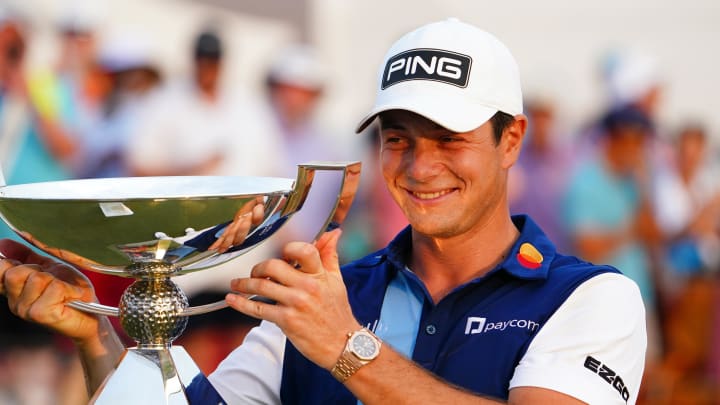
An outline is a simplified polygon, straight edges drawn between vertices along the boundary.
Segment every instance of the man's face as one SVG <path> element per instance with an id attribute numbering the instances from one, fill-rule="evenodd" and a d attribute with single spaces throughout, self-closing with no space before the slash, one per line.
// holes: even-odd
<path id="1" fill-rule="evenodd" d="M 446 129 L 416 114 L 401 110 L 392 110 L 381 114 L 381 161 L 383 174 L 389 191 L 408 219 L 414 230 L 424 235 L 441 238 L 447 238 L 482 228 L 494 215 L 502 214 L 507 215 L 506 188 L 507 169 L 516 161 L 525 126 L 519 136 L 504 136 L 499 145 L 495 144 L 492 127 L 488 121 L 471 132 L 456 133 Z"/>
<path id="2" fill-rule="evenodd" d="M 295 125 L 302 124 L 309 120 L 321 96 L 321 90 L 306 88 L 295 85 L 280 83 L 271 84 L 270 92 L 273 103 L 281 116 L 285 122 L 291 125 Z"/>
<path id="3" fill-rule="evenodd" d="M 699 129 L 691 128 L 682 132 L 678 140 L 677 149 L 679 164 L 685 167 L 686 170 L 693 172 L 701 163 L 704 159 L 707 147 L 706 135 Z"/>
<path id="4" fill-rule="evenodd" d="M 609 151 L 611 158 L 614 162 L 619 173 L 629 175 L 644 167 L 644 160 L 647 134 L 645 130 L 631 126 L 616 129 L 614 134 L 609 138 Z"/>
<path id="5" fill-rule="evenodd" d="M 214 58 L 195 58 L 195 77 L 197 86 L 204 91 L 213 92 L 218 86 L 220 77 L 221 65 L 220 59 Z"/>

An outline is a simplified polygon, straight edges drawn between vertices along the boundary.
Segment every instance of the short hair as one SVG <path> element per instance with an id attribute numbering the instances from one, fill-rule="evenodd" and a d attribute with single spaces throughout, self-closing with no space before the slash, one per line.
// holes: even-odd
<path id="1" fill-rule="evenodd" d="M 498 111 L 489 120 L 492 126 L 493 130 L 495 145 L 499 144 L 503 134 L 506 129 L 515 121 L 515 117 L 502 111 Z"/>
<path id="2" fill-rule="evenodd" d="M 606 135 L 613 136 L 620 130 L 624 128 L 636 128 L 647 133 L 653 133 L 653 124 L 649 116 L 644 112 L 638 108 L 633 106 L 621 106 L 623 107 L 615 108 L 606 113 L 601 123 Z"/>

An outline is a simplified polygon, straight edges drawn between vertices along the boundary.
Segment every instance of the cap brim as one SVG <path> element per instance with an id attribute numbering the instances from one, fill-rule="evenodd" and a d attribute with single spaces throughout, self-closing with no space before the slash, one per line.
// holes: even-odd
<path id="1" fill-rule="evenodd" d="M 440 105 L 438 100 L 433 100 L 426 102 L 422 102 L 420 98 L 413 100 L 406 100 L 401 104 L 384 104 L 376 105 L 360 122 L 356 128 L 356 133 L 360 133 L 364 130 L 374 121 L 377 116 L 383 112 L 393 110 L 406 110 L 417 114 L 453 132 L 466 132 L 474 130 L 489 120 L 498 110 L 498 109 L 478 104 L 471 104 L 467 103 L 461 106 L 445 105 Z"/>

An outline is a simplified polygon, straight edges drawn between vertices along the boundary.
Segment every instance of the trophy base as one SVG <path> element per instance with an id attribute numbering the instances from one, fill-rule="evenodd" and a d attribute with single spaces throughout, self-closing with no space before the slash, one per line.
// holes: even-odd
<path id="1" fill-rule="evenodd" d="M 89 403 L 101 405 L 113 404 L 160 405 L 164 404 L 173 405 L 187 405 L 191 404 L 185 392 L 186 386 L 198 376 L 204 378 L 200 370 L 182 346 L 172 346 L 168 348 L 152 349 L 131 348 L 127 349 L 119 363 L 91 399 Z"/>

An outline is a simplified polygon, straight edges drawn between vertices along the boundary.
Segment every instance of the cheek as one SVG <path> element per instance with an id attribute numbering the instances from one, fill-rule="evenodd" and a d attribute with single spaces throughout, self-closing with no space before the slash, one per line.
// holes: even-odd
<path id="1" fill-rule="evenodd" d="M 396 177 L 400 168 L 401 158 L 399 154 L 389 150 L 381 150 L 379 160 L 383 177 L 387 180 Z"/>

